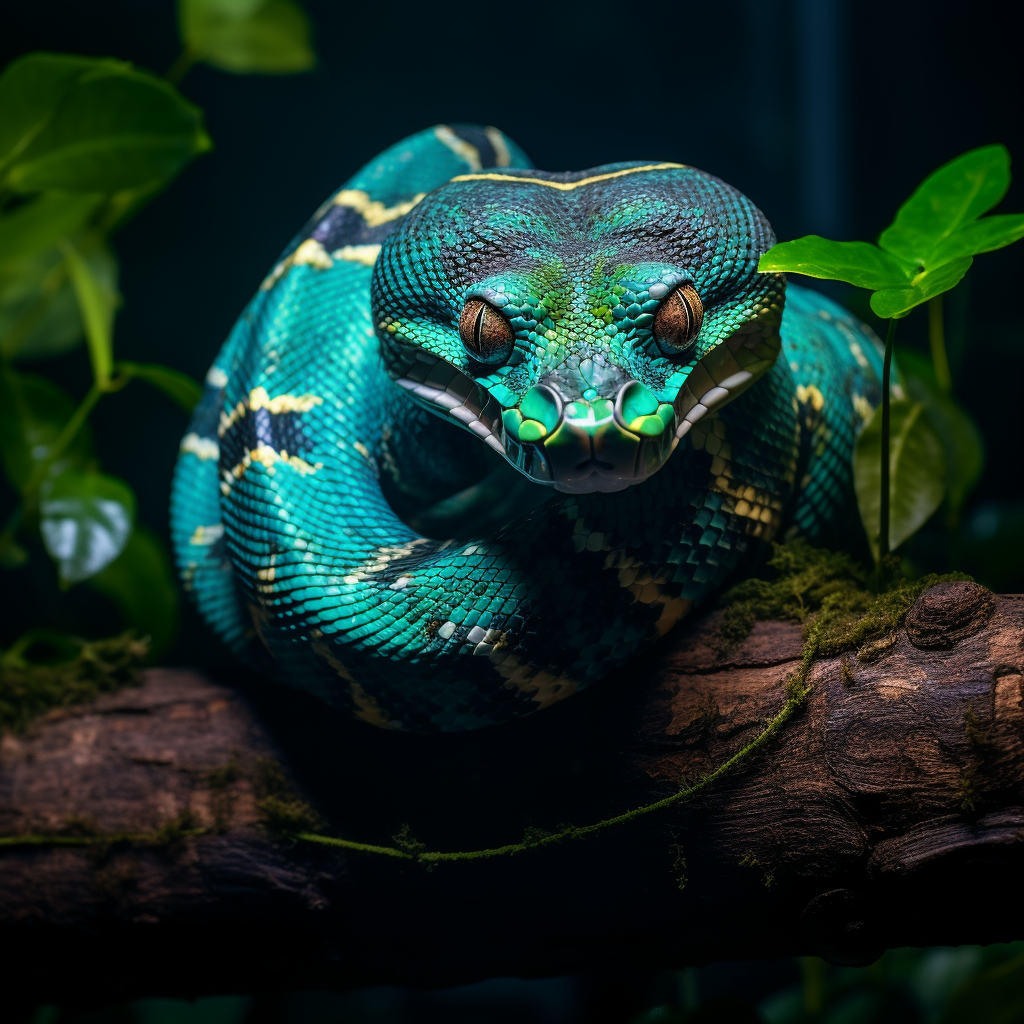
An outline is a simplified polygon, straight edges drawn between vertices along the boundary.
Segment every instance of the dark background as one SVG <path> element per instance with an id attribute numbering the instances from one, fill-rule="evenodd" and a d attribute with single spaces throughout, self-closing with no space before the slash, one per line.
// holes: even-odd
<path id="1" fill-rule="evenodd" d="M 1024 121 L 1021 110 L 1019 34 L 1010 27 L 1010 4 L 881 0 L 739 0 L 729 3 L 510 4 L 426 5 L 303 0 L 313 22 L 319 66 L 309 74 L 282 77 L 234 76 L 199 65 L 181 82 L 184 95 L 203 108 L 215 146 L 116 238 L 124 303 L 116 324 L 116 351 L 121 358 L 168 363 L 201 379 L 232 323 L 287 241 L 319 204 L 364 162 L 401 137 L 440 121 L 491 123 L 505 130 L 545 169 L 566 170 L 631 159 L 683 162 L 713 172 L 747 193 L 767 214 L 781 240 L 813 232 L 836 238 L 874 238 L 925 174 L 969 148 L 999 141 L 1009 146 L 1020 176 L 1000 210 L 1024 211 Z M 933 529 L 911 553 L 927 569 L 964 568 L 998 590 L 1024 590 L 1024 460 L 1020 454 L 1024 337 L 1021 297 L 1023 244 L 981 257 L 946 305 L 955 390 L 977 420 L 989 450 L 988 466 L 956 539 Z M 172 0 L 7 0 L 2 9 L 0 65 L 35 48 L 121 58 L 164 74 L 179 51 Z M 105 469 L 132 482 L 138 492 L 140 519 L 166 536 L 168 486 L 184 419 L 169 402 L 138 385 L 102 405 L 94 419 Z M 222 656 L 195 617 L 186 611 L 180 643 L 171 660 L 215 664 Z M 77 396 L 88 387 L 88 362 L 81 350 L 44 368 Z M 901 341 L 925 351 L 926 316 L 922 308 L 900 324 Z M 792 979 L 795 967 L 744 974 L 760 992 Z M 838 292 L 867 318 L 866 293 Z M 569 990 L 553 990 L 534 1005 L 552 1008 Z M 18 610 L 11 607 L 3 632 L 17 635 Z"/>

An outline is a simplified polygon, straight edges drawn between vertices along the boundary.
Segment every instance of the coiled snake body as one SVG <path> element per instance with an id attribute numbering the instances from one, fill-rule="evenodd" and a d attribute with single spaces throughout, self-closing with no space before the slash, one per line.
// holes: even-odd
<path id="1" fill-rule="evenodd" d="M 522 716 L 597 680 L 668 630 L 719 587 L 757 543 L 791 531 L 822 540 L 851 522 L 850 454 L 856 431 L 877 399 L 879 359 L 875 339 L 838 305 L 757 271 L 757 260 L 774 242 L 768 222 L 744 196 L 708 174 L 675 163 L 615 164 L 576 173 L 541 173 L 496 129 L 439 126 L 383 152 L 323 205 L 265 280 L 219 353 L 180 451 L 172 498 L 172 532 L 179 570 L 207 622 L 245 660 L 376 725 L 419 730 L 473 728 Z"/>

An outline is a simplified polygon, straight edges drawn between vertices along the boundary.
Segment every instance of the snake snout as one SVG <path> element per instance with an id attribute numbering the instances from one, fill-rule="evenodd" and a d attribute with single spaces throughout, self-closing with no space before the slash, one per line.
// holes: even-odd
<path id="1" fill-rule="evenodd" d="M 640 382 L 631 379 L 619 387 L 612 397 L 586 397 L 567 401 L 548 384 L 537 384 L 524 395 L 517 408 L 505 412 L 503 420 L 510 455 L 522 469 L 526 450 L 534 451 L 534 465 L 542 463 L 545 480 L 565 492 L 616 491 L 645 479 L 661 467 L 673 449 L 675 414 L 672 404 L 662 402 Z"/>

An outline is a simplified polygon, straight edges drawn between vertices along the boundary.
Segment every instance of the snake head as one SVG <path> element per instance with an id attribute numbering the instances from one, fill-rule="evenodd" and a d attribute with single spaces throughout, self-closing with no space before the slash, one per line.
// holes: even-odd
<path id="1" fill-rule="evenodd" d="M 694 423 L 742 393 L 772 366 L 779 351 L 784 285 L 781 275 L 757 274 L 757 260 L 775 241 L 766 219 L 746 197 L 711 175 L 675 164 L 614 164 L 576 173 L 507 170 L 461 175 L 426 197 L 385 242 L 374 268 L 371 291 L 373 314 L 387 373 L 419 403 L 468 429 L 533 480 L 567 492 L 618 491 L 660 470 Z"/>

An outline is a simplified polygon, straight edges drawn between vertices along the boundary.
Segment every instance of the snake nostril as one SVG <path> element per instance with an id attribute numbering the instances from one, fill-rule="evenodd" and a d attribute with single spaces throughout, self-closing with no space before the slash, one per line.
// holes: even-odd
<path id="1" fill-rule="evenodd" d="M 523 397 L 518 406 L 525 425 L 528 423 L 536 425 L 527 429 L 529 433 L 538 435 L 527 439 L 536 440 L 555 432 L 562 419 L 564 408 L 561 398 L 554 389 L 545 384 L 538 384 L 531 388 Z"/>
<path id="2" fill-rule="evenodd" d="M 656 436 L 662 433 L 674 419 L 674 410 L 669 403 L 659 401 L 656 395 L 640 382 L 633 380 L 624 385 L 619 391 L 615 400 L 615 418 L 619 425 L 632 433 L 647 436 Z"/>

